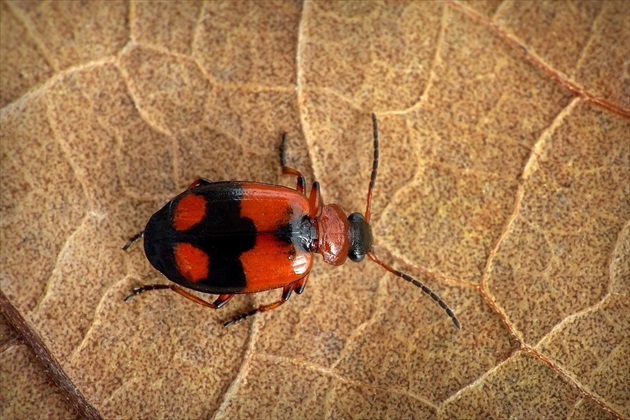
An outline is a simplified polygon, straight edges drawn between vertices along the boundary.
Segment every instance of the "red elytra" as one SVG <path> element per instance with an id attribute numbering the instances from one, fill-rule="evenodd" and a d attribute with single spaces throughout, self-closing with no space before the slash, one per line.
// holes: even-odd
<path id="1" fill-rule="evenodd" d="M 305 193 L 305 179 L 299 171 L 285 165 L 286 135 L 283 135 L 280 157 L 283 174 L 297 176 L 297 189 L 276 185 L 242 181 L 213 182 L 200 178 L 151 217 L 144 230 L 130 239 L 123 249 L 128 249 L 139 237 L 144 237 L 144 250 L 149 262 L 175 284 L 153 284 L 136 287 L 126 300 L 149 290 L 170 289 L 195 302 L 217 310 L 236 294 L 253 293 L 282 287 L 281 300 L 260 306 L 225 323 L 228 326 L 242 321 L 257 313 L 272 310 L 286 302 L 294 291 L 299 294 L 303 292 L 311 269 L 314 253 L 320 253 L 327 264 L 341 265 L 349 258 L 357 263 L 366 256 L 386 270 L 418 287 L 444 309 L 459 330 L 461 325 L 453 312 L 439 296 L 418 280 L 389 266 L 377 258 L 372 249 L 372 232 L 369 224 L 372 194 L 376 179 L 379 160 L 378 124 L 376 115 L 372 113 L 374 156 L 364 215 L 356 212 L 347 216 L 337 204 L 322 205 L 319 182 L 314 182 L 309 197 Z M 188 292 L 184 288 L 220 295 L 211 303 Z"/>

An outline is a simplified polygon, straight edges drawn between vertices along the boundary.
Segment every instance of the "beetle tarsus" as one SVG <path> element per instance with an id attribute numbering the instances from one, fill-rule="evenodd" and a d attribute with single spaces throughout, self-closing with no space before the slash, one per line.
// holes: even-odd
<path id="1" fill-rule="evenodd" d="M 226 322 L 222 325 L 225 327 L 229 327 L 233 325 L 237 324 L 251 317 L 260 311 L 257 308 L 253 310 L 244 314 L 238 316 L 229 321 Z"/>
<path id="2" fill-rule="evenodd" d="M 148 291 L 157 290 L 170 289 L 171 287 L 170 285 L 162 284 L 150 284 L 152 285 L 147 285 L 136 287 L 132 290 L 132 293 L 127 296 L 124 300 L 126 303 L 130 300 L 135 296 L 143 293 Z"/>
<path id="3" fill-rule="evenodd" d="M 143 292 L 143 289 L 140 287 L 135 287 L 132 291 L 132 293 L 125 297 L 124 300 L 126 302 L 130 301 L 133 297 Z"/>
<path id="4" fill-rule="evenodd" d="M 122 250 L 126 251 L 132 244 L 136 242 L 143 236 L 144 232 L 142 232 L 144 231 L 140 232 L 131 237 L 127 243 L 122 247 Z"/>

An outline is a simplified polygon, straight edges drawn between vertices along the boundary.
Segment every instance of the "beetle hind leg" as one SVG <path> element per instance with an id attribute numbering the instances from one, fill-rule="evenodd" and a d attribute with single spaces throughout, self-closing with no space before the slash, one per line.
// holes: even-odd
<path id="1" fill-rule="evenodd" d="M 141 232 L 140 232 L 131 237 L 127 243 L 122 247 L 122 250 L 126 251 L 127 249 L 141 238 L 143 237 L 144 231 L 143 231 Z"/>
<path id="2" fill-rule="evenodd" d="M 133 298 L 133 297 L 145 292 L 154 290 L 158 290 L 169 289 L 169 285 L 163 284 L 153 284 L 149 285 L 144 285 L 139 287 L 135 287 L 132 292 L 132 293 L 127 296 L 123 301 L 127 302 Z"/>
<path id="3" fill-rule="evenodd" d="M 231 320 L 222 324 L 226 327 L 239 323 L 256 314 L 260 312 L 264 312 L 269 311 L 275 309 L 280 306 L 287 301 L 290 297 L 294 288 L 295 282 L 284 287 L 283 290 L 282 296 L 280 300 L 272 303 L 271 304 L 261 305 L 253 310 L 246 313 L 242 314 Z"/>

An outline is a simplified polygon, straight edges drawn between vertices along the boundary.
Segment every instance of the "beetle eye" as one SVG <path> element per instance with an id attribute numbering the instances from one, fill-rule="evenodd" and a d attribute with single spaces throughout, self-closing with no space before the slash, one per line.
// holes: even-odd
<path id="1" fill-rule="evenodd" d="M 368 223 L 364 218 L 362 214 L 355 212 L 348 216 L 349 225 L 350 248 L 348 254 L 348 258 L 355 262 L 359 262 L 363 260 L 366 254 L 371 251 L 372 243 L 372 235 L 371 228 Z"/>
<path id="2" fill-rule="evenodd" d="M 348 256 L 351 260 L 355 262 L 359 262 L 363 260 L 366 254 L 364 253 L 362 253 L 358 250 L 351 249 Z"/>

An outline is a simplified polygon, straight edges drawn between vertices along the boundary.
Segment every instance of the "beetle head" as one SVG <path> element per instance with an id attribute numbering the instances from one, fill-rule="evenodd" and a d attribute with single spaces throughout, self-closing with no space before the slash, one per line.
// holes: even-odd
<path id="1" fill-rule="evenodd" d="M 348 253 L 348 257 L 354 262 L 358 262 L 362 261 L 366 254 L 370 252 L 372 247 L 372 240 L 373 240 L 371 228 L 369 224 L 361 213 L 355 212 L 348 216 L 350 245 Z"/>

